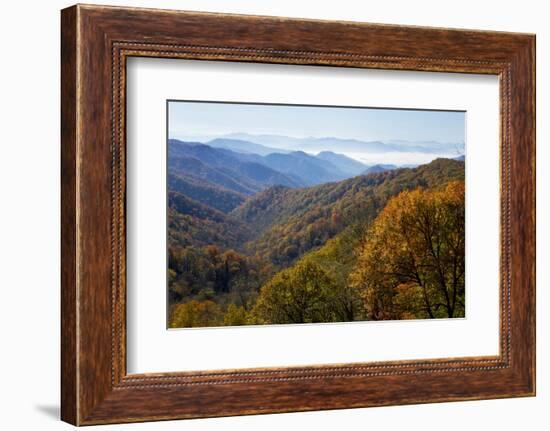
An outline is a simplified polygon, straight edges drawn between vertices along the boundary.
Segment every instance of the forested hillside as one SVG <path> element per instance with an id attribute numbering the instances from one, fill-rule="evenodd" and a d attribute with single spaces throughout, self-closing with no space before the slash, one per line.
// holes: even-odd
<path id="1" fill-rule="evenodd" d="M 168 224 L 169 246 L 176 246 L 181 247 L 214 245 L 219 244 L 224 248 L 241 248 L 243 243 L 251 237 L 251 232 L 244 224 L 220 211 L 189 198 L 179 192 L 168 192 Z"/>
<path id="2" fill-rule="evenodd" d="M 226 213 L 231 211 L 243 203 L 246 199 L 246 195 L 223 187 L 214 185 L 204 180 L 191 175 L 168 173 L 168 189 L 172 191 L 180 193 L 190 198 Z"/>
<path id="3" fill-rule="evenodd" d="M 428 270 L 422 277 L 422 286 L 400 278 L 382 280 L 374 269 L 367 275 L 356 266 L 367 267 L 366 260 L 377 258 L 380 252 L 374 245 L 368 246 L 370 238 L 379 238 L 378 244 L 384 244 L 383 235 L 375 236 L 373 229 L 380 229 L 382 215 L 388 213 L 404 218 L 432 205 L 435 219 L 439 220 L 451 210 L 460 218 L 460 208 L 443 205 L 445 196 L 453 194 L 457 203 L 461 197 L 456 185 L 452 191 L 447 190 L 448 184 L 464 184 L 464 161 L 439 159 L 416 168 L 401 168 L 361 175 L 368 167 L 337 153 L 313 155 L 299 152 L 255 154 L 256 147 L 229 141 L 216 143 L 221 149 L 202 144 L 170 141 L 168 171 L 168 226 L 170 326 L 175 327 L 345 321 L 366 319 L 440 317 L 451 312 L 452 316 L 463 314 L 463 281 L 456 267 L 454 279 L 446 279 L 445 259 L 424 259 L 420 264 L 444 273 L 437 281 Z M 452 242 L 456 260 L 463 229 L 455 223 L 447 232 L 448 242 L 437 246 L 443 251 Z M 400 207 L 408 192 L 423 190 L 422 199 L 403 206 L 409 209 L 407 214 L 392 213 L 389 208 Z M 440 296 L 446 288 L 455 301 L 443 307 Z M 369 283 L 377 277 L 385 287 L 387 295 L 379 292 Z M 434 298 L 433 304 L 420 303 L 418 299 L 423 292 Z M 384 315 L 372 304 L 385 303 Z M 421 243 L 414 251 L 421 254 L 428 245 Z M 396 256 L 394 265 L 400 265 L 402 257 Z"/>
<path id="4" fill-rule="evenodd" d="M 256 237 L 247 243 L 246 247 L 249 253 L 258 255 L 278 265 L 285 266 L 306 252 L 323 244 L 346 227 L 357 223 L 364 225 L 370 222 L 390 198 L 402 191 L 419 187 L 430 188 L 454 179 L 464 179 L 464 163 L 447 159 L 437 159 L 429 164 L 412 169 L 407 168 L 360 176 L 339 182 L 302 189 L 291 189 L 283 187 L 273 187 L 254 196 L 233 211 L 231 215 L 243 222 L 256 233 Z"/>

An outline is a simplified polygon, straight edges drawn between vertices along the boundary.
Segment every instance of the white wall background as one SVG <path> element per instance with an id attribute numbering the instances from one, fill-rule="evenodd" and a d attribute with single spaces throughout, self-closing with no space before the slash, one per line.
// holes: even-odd
<path id="1" fill-rule="evenodd" d="M 72 3 L 60 0 L 4 2 L 0 19 L 2 62 L 0 69 L 0 200 L 0 287 L 3 295 L 0 304 L 2 351 L 0 355 L 0 428 L 12 430 L 26 429 L 55 430 L 70 429 L 69 425 L 57 421 L 59 405 L 59 188 L 59 10 Z M 543 264 L 550 256 L 550 231 L 543 221 L 550 218 L 550 194 L 544 190 L 550 181 L 550 152 L 544 144 L 549 139 L 550 95 L 550 29 L 544 1 L 495 1 L 463 0 L 458 2 L 390 0 L 384 2 L 280 0 L 182 0 L 178 1 L 154 0 L 104 1 L 105 4 L 346 20 L 537 33 L 537 65 L 538 215 L 538 319 L 538 397 L 531 398 L 272 415 L 98 427 L 94 429 L 176 430 L 252 430 L 365 428 L 387 430 L 405 428 L 410 431 L 443 429 L 447 431 L 484 428 L 504 430 L 545 430 L 550 422 L 550 320 L 546 312 L 550 307 L 550 297 L 543 289 L 550 281 L 550 272 Z"/>

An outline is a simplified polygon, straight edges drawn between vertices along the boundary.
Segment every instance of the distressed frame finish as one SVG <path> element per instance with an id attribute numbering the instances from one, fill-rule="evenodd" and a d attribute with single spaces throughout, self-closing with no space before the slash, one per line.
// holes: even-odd
<path id="1" fill-rule="evenodd" d="M 276 18 L 79 5 L 62 10 L 62 96 L 62 184 L 62 380 L 61 419 L 77 425 L 358 407 L 535 395 L 535 35 Z M 132 56 L 370 68 L 492 74 L 500 76 L 501 136 L 501 184 L 500 355 L 493 357 L 475 357 L 323 366 L 126 375 L 125 328 L 125 135 L 126 59 Z"/>

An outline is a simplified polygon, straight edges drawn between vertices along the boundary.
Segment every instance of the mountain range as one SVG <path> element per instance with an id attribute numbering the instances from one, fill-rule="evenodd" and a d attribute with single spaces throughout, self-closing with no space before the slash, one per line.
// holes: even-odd
<path id="1" fill-rule="evenodd" d="M 168 191 L 168 301 L 170 308 L 170 325 L 174 327 L 236 325 L 246 324 L 250 312 L 259 302 L 267 282 L 294 268 L 322 268 L 340 286 L 347 286 L 350 273 L 356 265 L 357 251 L 369 228 L 391 198 L 406 190 L 439 188 L 453 180 L 464 181 L 464 162 L 453 158 L 440 158 L 416 167 L 399 167 L 393 164 L 366 165 L 343 154 L 328 149 L 314 154 L 301 151 L 285 150 L 235 139 L 217 139 L 208 143 L 168 140 Z M 360 308 L 354 296 L 343 296 L 342 306 L 347 310 L 345 320 L 362 320 Z"/>
<path id="2" fill-rule="evenodd" d="M 171 241 L 182 247 L 203 247 L 210 244 L 217 244 L 225 248 L 232 248 L 247 255 L 255 255 L 283 267 L 305 253 L 324 244 L 328 240 L 352 225 L 365 225 L 376 216 L 387 200 L 401 191 L 421 187 L 433 187 L 451 180 L 464 180 L 464 163 L 458 160 L 446 159 L 436 159 L 430 163 L 414 168 L 400 168 L 369 173 L 334 182 L 329 182 L 309 187 L 293 187 L 286 185 L 265 186 L 253 196 L 227 189 L 207 180 L 197 179 L 177 170 L 169 173 L 169 229 Z M 181 142 L 171 144 L 183 150 Z"/>
<path id="3" fill-rule="evenodd" d="M 326 151 L 316 156 L 301 151 L 283 152 L 266 152 L 262 150 L 263 155 L 251 152 L 259 149 L 254 145 L 249 145 L 243 141 L 229 140 L 217 140 L 208 144 L 196 142 L 187 142 L 171 139 L 168 144 L 168 157 L 169 187 L 186 194 L 221 210 L 227 210 L 232 206 L 237 206 L 245 196 L 254 194 L 270 186 L 279 185 L 293 188 L 306 187 L 329 182 L 339 181 L 359 174 L 368 167 L 344 155 Z M 218 198 L 212 198 L 211 186 L 217 187 L 216 194 Z M 242 150 L 246 147 L 249 151 L 240 153 L 236 148 Z M 220 199 L 219 203 L 211 204 Z M 210 146 L 215 143 L 218 147 Z"/>
<path id="4" fill-rule="evenodd" d="M 171 191 L 177 192 L 219 211 L 228 213 L 242 204 L 247 198 L 273 186 L 283 186 L 289 188 L 304 188 L 332 182 L 337 182 L 360 175 L 366 175 L 394 170 L 400 168 L 394 164 L 381 164 L 367 165 L 343 154 L 327 150 L 314 155 L 301 151 L 282 151 L 275 148 L 237 139 L 215 139 L 207 143 L 182 141 L 171 138 L 168 143 L 168 186 Z M 464 161 L 464 156 L 454 157 L 455 160 Z M 400 167 L 415 167 L 414 164 Z"/>
<path id="5" fill-rule="evenodd" d="M 465 153 L 465 142 L 443 142 L 428 140 L 407 141 L 403 140 L 371 140 L 347 139 L 332 137 L 307 137 L 301 138 L 281 135 L 267 134 L 231 133 L 226 135 L 216 136 L 201 136 L 194 139 L 215 147 L 231 149 L 237 151 L 248 152 L 265 155 L 271 152 L 280 152 L 300 150 L 310 152 L 332 151 L 336 148 L 342 153 L 374 154 L 395 153 L 417 153 L 443 155 L 451 156 Z"/>

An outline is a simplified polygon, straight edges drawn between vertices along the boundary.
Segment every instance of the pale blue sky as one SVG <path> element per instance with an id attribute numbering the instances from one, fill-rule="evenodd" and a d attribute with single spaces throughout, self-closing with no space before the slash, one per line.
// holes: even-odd
<path id="1" fill-rule="evenodd" d="M 222 135 L 237 132 L 253 134 L 272 134 L 299 137 L 326 137 L 349 138 L 369 141 L 376 140 L 396 140 L 454 142 L 461 143 L 465 141 L 465 113 L 454 111 L 430 111 L 391 109 L 298 106 L 200 102 L 191 102 L 169 101 L 169 136 L 174 139 L 196 135 Z"/>

